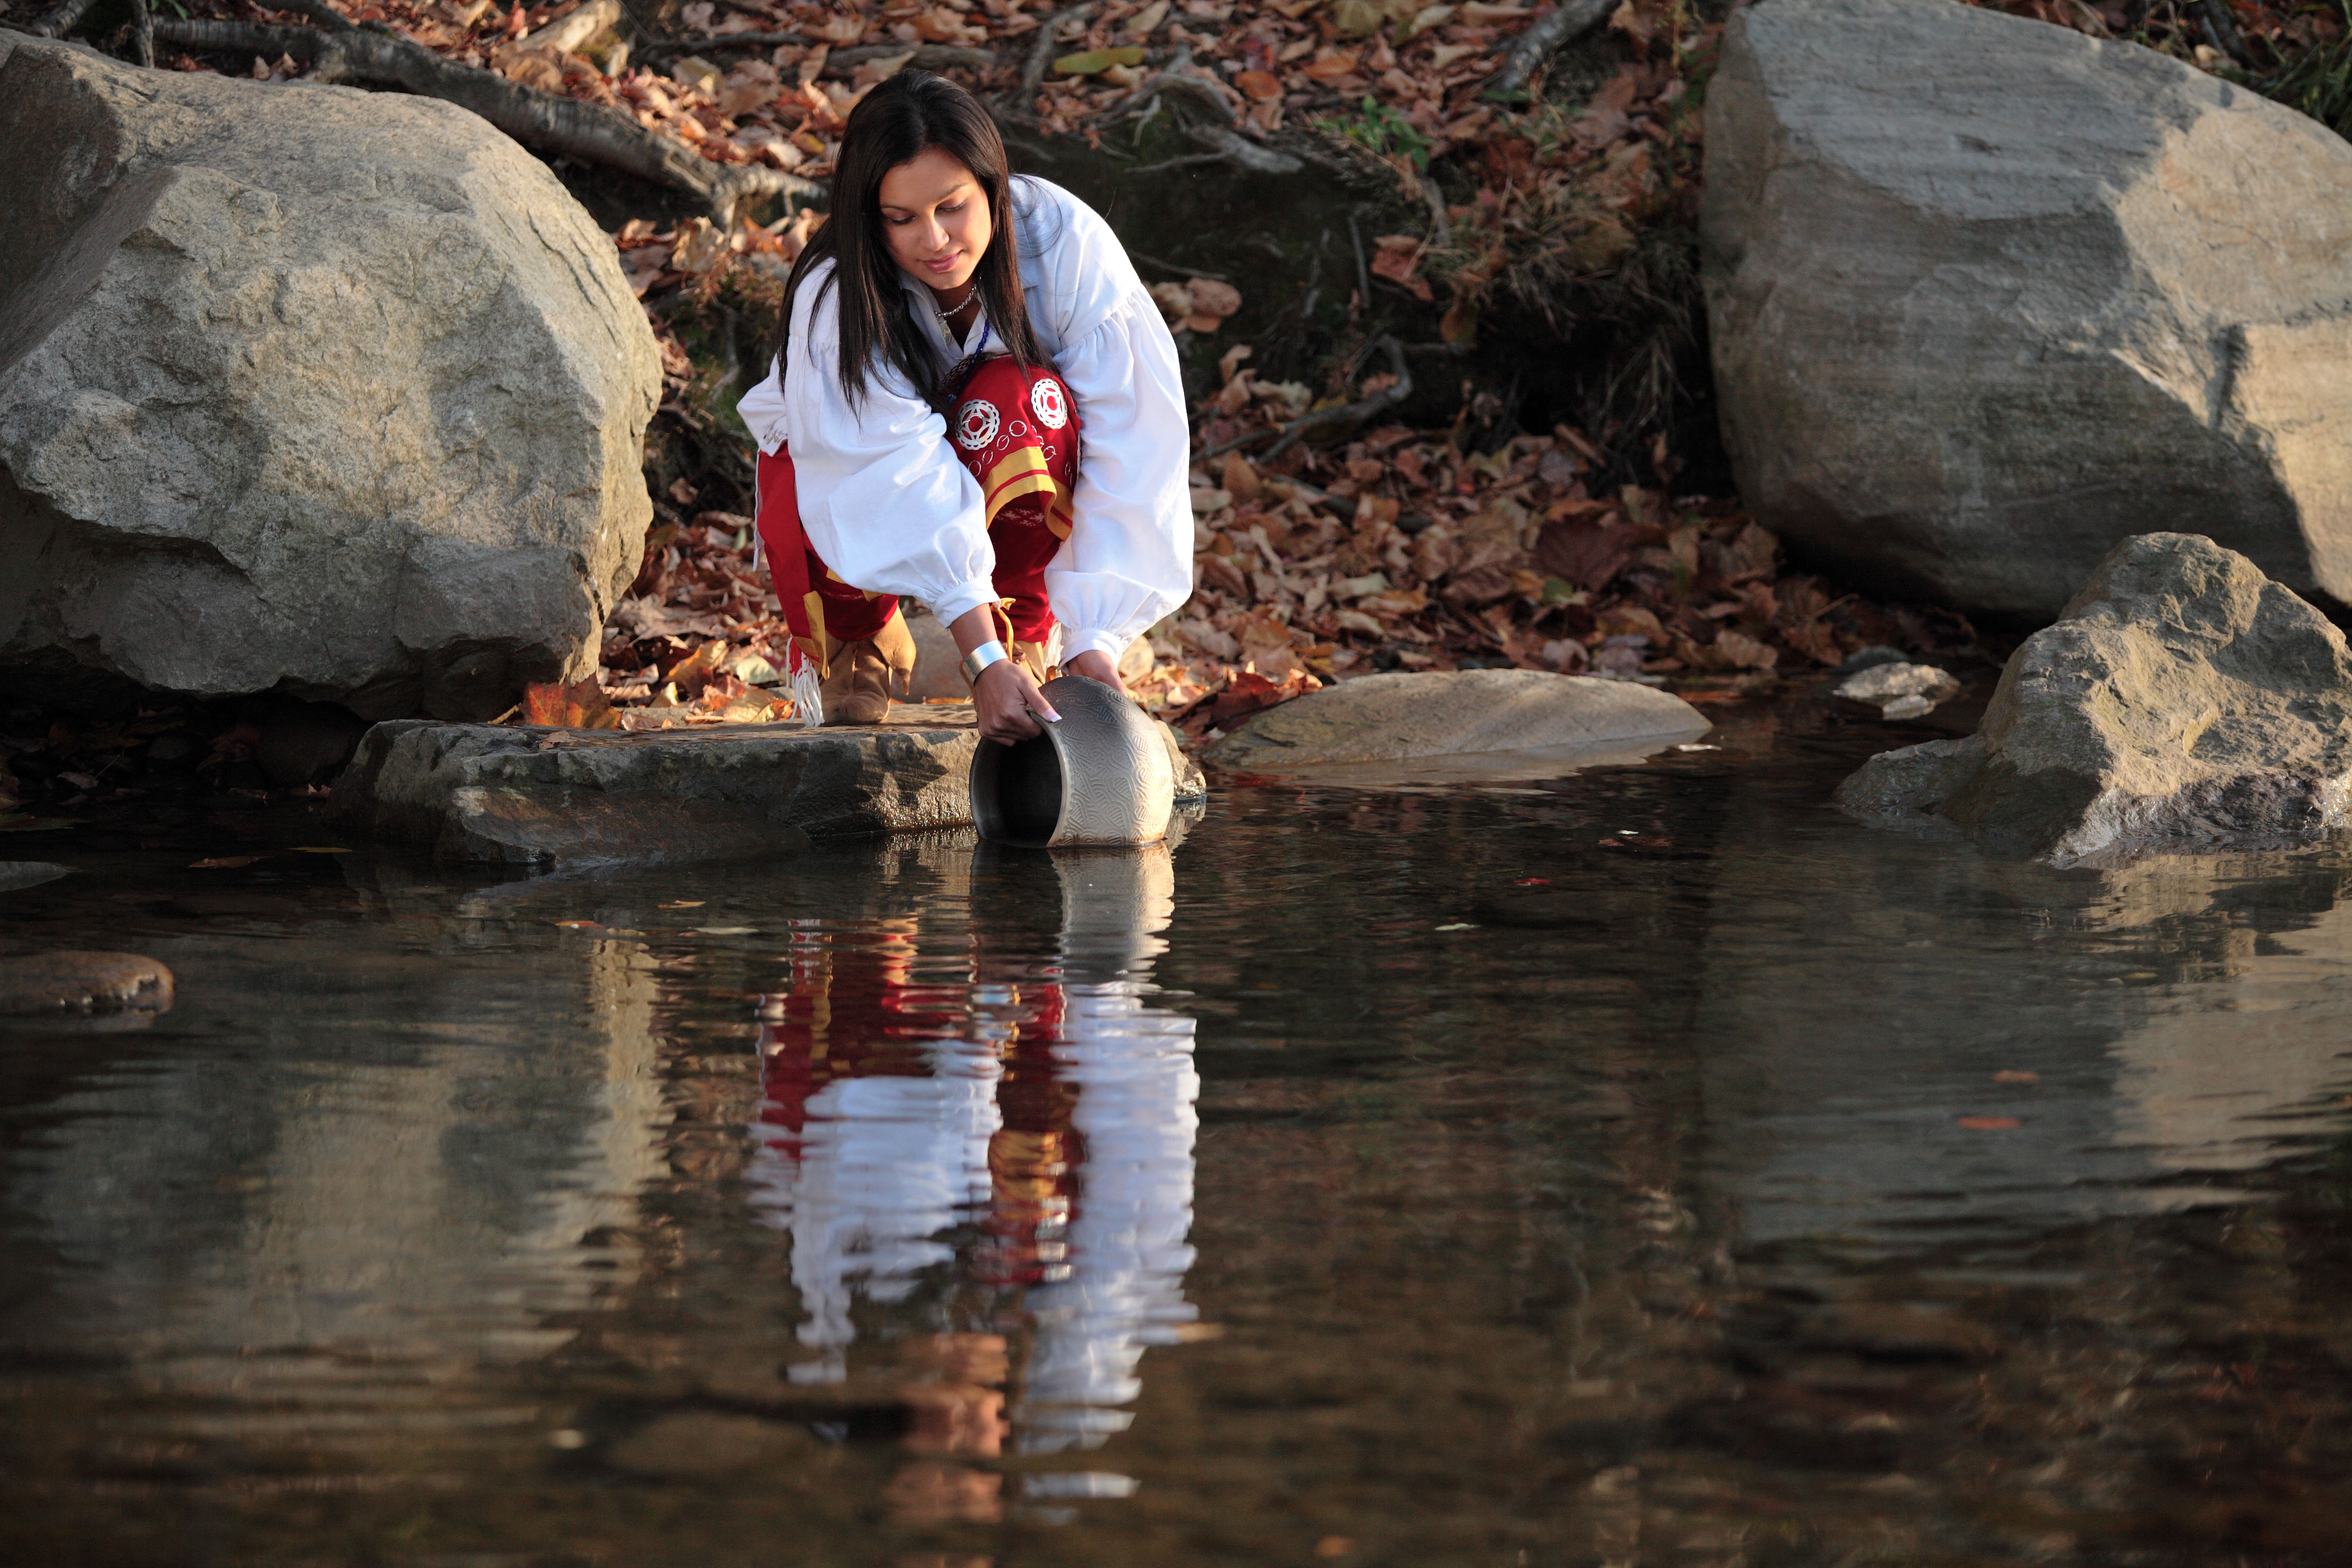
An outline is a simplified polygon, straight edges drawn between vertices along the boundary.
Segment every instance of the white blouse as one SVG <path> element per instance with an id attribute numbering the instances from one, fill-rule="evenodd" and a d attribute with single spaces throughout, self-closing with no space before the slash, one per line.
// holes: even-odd
<path id="1" fill-rule="evenodd" d="M 1042 352 L 1070 389 L 1082 426 L 1073 531 L 1044 574 L 1052 611 L 1063 627 L 1062 658 L 1098 650 L 1116 661 L 1132 640 L 1190 597 L 1192 547 L 1188 484 L 1190 431 L 1177 356 L 1170 331 L 1108 224 L 1074 195 L 1044 180 L 1019 175 L 1012 184 L 1017 252 L 1032 326 Z M 916 597 L 945 624 L 997 599 L 981 486 L 950 451 L 946 422 L 879 356 L 862 404 L 853 408 L 840 388 L 837 293 L 818 287 L 832 264 L 814 268 L 796 294 L 789 349 L 796 357 L 789 378 L 777 364 L 737 405 L 762 452 L 773 454 L 789 440 L 803 526 L 816 552 L 843 581 L 866 590 Z M 981 342 L 986 308 L 961 346 L 941 326 L 929 290 L 901 273 L 911 313 L 948 369 Z"/>

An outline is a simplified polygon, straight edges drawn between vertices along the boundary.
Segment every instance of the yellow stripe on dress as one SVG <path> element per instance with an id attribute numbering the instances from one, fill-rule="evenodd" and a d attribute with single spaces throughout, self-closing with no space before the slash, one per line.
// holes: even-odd
<path id="1" fill-rule="evenodd" d="M 1049 524 L 1058 538 L 1068 538 L 1070 531 L 1068 498 L 1051 475 L 1044 453 L 1034 447 L 1023 447 L 1009 454 L 990 470 L 983 482 L 985 494 L 984 518 L 990 525 L 1007 503 L 1028 494 L 1042 494 L 1047 498 L 1045 508 Z"/>

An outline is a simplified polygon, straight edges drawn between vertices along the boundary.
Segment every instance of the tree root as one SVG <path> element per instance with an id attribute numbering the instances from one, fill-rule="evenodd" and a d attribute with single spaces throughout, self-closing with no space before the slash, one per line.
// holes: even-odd
<path id="1" fill-rule="evenodd" d="M 34 24 L 28 30 L 36 36 L 53 37 L 62 37 L 75 27 L 96 4 L 98 0 L 64 0 L 55 9 Z"/>
<path id="2" fill-rule="evenodd" d="M 614 168 L 706 201 L 716 222 L 731 226 L 737 205 L 747 198 L 782 194 L 813 197 L 823 195 L 824 186 L 771 167 L 721 164 L 702 157 L 683 143 L 648 132 L 616 110 L 524 87 L 484 69 L 456 65 L 405 39 L 348 26 L 337 32 L 167 16 L 153 20 L 154 37 L 190 48 L 228 53 L 288 56 L 313 63 L 313 79 L 324 82 L 352 80 L 386 83 L 464 107 L 533 151 Z"/>
<path id="3" fill-rule="evenodd" d="M 829 51 L 825 67 L 849 68 L 870 60 L 911 54 L 910 65 L 931 70 L 952 68 L 992 70 L 1003 63 L 995 53 L 982 48 L 934 44 L 899 45 L 860 45 Z M 747 32 L 686 38 L 647 41 L 637 46 L 635 53 L 647 58 L 662 58 L 741 47 L 766 48 L 781 46 L 809 47 L 819 41 L 802 34 L 787 32 Z"/>

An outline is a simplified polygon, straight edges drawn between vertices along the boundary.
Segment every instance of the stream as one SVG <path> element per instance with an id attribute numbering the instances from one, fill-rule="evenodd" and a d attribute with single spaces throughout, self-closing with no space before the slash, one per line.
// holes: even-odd
<path id="1" fill-rule="evenodd" d="M 1412 1564 L 1417 1565 L 2326 1564 L 2352 1556 L 2352 854 L 2196 856 L 2065 872 L 1853 824 L 1824 803 L 1853 764 L 1922 730 L 1842 721 L 1788 702 L 1643 765 L 1493 784 L 1231 784 L 1170 852 L 1009 853 L 954 834 L 833 847 L 779 863 L 501 879 L 339 840 L 317 802 L 205 801 L 11 839 L 5 853 L 72 865 L 72 876 L 0 894 L 0 944 L 138 951 L 174 969 L 178 1003 L 151 1023 L 0 1025 L 0 1545 L 11 1563 L 129 1564 Z"/>

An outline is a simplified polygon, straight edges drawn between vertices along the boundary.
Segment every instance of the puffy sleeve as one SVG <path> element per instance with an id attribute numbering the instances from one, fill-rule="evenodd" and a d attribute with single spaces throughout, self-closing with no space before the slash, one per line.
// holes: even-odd
<path id="1" fill-rule="evenodd" d="M 986 535 L 982 492 L 949 447 L 945 421 L 888 365 L 877 365 L 861 402 L 853 408 L 839 384 L 837 306 L 827 271 L 807 277 L 794 300 L 790 374 L 782 376 L 782 425 L 787 430 L 803 526 L 811 543 L 837 576 L 861 589 L 915 597 L 944 623 L 996 600 L 993 550 Z"/>
<path id="2" fill-rule="evenodd" d="M 1055 363 L 1071 393 L 1081 420 L 1080 468 L 1073 500 L 1074 532 L 1045 574 L 1052 609 L 1065 629 L 1064 658 L 1098 649 L 1116 661 L 1136 637 L 1182 605 L 1192 593 L 1192 533 L 1188 489 L 1190 433 L 1176 348 L 1160 312 L 1113 240 L 1115 265 L 1129 285 L 1104 320 L 1067 343 Z"/>

